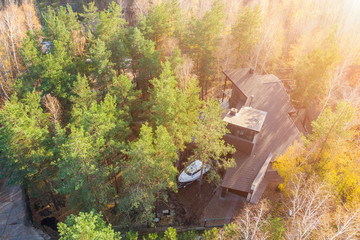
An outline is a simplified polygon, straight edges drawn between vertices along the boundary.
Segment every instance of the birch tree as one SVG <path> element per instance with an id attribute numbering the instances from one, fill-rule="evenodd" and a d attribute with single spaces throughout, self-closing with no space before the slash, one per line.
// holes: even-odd
<path id="1" fill-rule="evenodd" d="M 317 233 L 321 228 L 322 223 L 326 218 L 332 204 L 332 197 L 326 183 L 321 183 L 318 179 L 310 177 L 311 178 L 305 180 L 306 175 L 299 174 L 292 179 L 286 191 L 287 198 L 284 202 L 285 204 L 285 208 L 288 212 L 287 221 L 287 228 L 285 232 L 286 239 L 309 239 L 316 238 Z"/>
<path id="2" fill-rule="evenodd" d="M 265 199 L 256 205 L 247 204 L 242 211 L 240 215 L 236 217 L 236 218 L 231 224 L 225 225 L 220 234 L 221 239 L 231 239 L 229 240 L 242 239 L 250 240 L 257 239 L 270 239 L 270 233 L 266 231 L 265 227 L 268 223 L 267 216 L 268 218 L 270 208 L 269 204 Z"/>

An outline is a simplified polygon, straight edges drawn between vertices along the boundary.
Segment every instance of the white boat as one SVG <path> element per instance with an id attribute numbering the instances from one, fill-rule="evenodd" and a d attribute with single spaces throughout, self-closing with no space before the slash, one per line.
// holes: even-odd
<path id="1" fill-rule="evenodd" d="M 187 185 L 200 178 L 201 173 L 201 169 L 202 163 L 200 160 L 196 160 L 190 164 L 182 170 L 178 178 L 179 188 L 184 187 L 188 186 Z M 210 170 L 210 166 L 205 164 L 204 168 L 203 169 L 203 175 Z"/>

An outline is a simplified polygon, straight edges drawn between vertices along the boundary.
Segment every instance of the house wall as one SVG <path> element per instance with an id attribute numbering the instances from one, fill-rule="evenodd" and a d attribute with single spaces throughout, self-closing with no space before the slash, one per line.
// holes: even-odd
<path id="1" fill-rule="evenodd" d="M 261 186 L 263 180 L 269 165 L 273 157 L 272 153 L 270 153 L 264 163 L 262 167 L 258 173 L 252 184 L 251 189 L 253 192 L 251 196 L 251 200 L 249 199 L 251 203 L 257 204 L 265 189 L 266 188 L 261 189 Z M 262 185 L 263 188 L 265 186 L 263 185 Z"/>
<path id="2" fill-rule="evenodd" d="M 236 194 L 245 198 L 247 198 L 247 197 L 249 193 L 247 192 L 239 191 L 232 189 L 228 189 L 228 192 L 235 194 Z"/>
<path id="3" fill-rule="evenodd" d="M 233 84 L 232 87 L 232 94 L 229 103 L 229 107 L 232 108 L 236 108 L 240 103 L 240 105 L 244 105 L 247 99 L 246 95 L 243 93 Z"/>
<path id="4" fill-rule="evenodd" d="M 227 126 L 228 130 L 229 129 L 232 136 L 241 138 L 247 140 L 251 142 L 254 142 L 254 138 L 256 134 L 257 133 L 249 129 L 237 126 L 229 123 Z"/>
<path id="5" fill-rule="evenodd" d="M 238 137 L 232 136 L 231 134 L 227 134 L 224 136 L 224 140 L 229 144 L 231 144 L 238 150 L 244 152 L 248 154 L 251 154 L 254 147 L 255 143 Z"/>

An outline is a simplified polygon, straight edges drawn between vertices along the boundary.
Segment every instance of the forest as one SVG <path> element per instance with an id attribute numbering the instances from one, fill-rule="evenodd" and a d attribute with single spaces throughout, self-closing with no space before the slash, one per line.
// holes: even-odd
<path id="1" fill-rule="evenodd" d="M 51 233 L 60 239 L 199 239 L 270 239 L 360 239 L 360 130 L 359 125 L 360 81 L 360 4 L 353 0 L 336 1 L 318 0 L 265 0 L 144 0 L 90 1 L 4 0 L 0 5 L 0 178 L 7 178 L 8 184 L 21 184 L 30 199 L 31 211 L 36 211 L 46 206 L 58 215 L 57 231 Z M 199 178 L 216 187 L 221 183 L 222 173 L 236 164 L 232 156 L 236 149 L 224 141 L 223 136 L 229 132 L 221 116 L 225 113 L 219 102 L 223 94 L 224 76 L 222 70 L 250 67 L 260 74 L 273 74 L 283 82 L 300 119 L 310 115 L 311 124 L 284 154 L 276 158 L 272 165 L 284 181 L 276 187 L 277 199 L 263 197 L 258 205 L 246 204 L 229 225 L 200 231 L 176 232 L 176 226 L 171 226 L 163 233 L 140 234 L 132 229 L 154 227 L 154 211 L 159 201 L 167 202 L 171 195 L 178 192 L 177 177 L 184 165 L 198 159 L 205 165 L 211 166 L 209 173 Z M 120 231 L 112 226 L 121 226 Z"/>

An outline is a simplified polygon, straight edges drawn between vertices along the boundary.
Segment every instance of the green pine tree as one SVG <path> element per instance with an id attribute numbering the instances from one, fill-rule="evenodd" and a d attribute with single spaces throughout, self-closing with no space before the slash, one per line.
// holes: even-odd
<path id="1" fill-rule="evenodd" d="M 205 166 L 209 166 L 210 170 L 207 176 L 207 180 L 216 184 L 220 184 L 221 180 L 218 170 L 222 169 L 226 169 L 230 167 L 234 167 L 235 163 L 234 159 L 228 157 L 229 154 L 233 154 L 235 151 L 234 147 L 225 143 L 223 136 L 229 131 L 226 127 L 227 123 L 222 120 L 221 116 L 224 111 L 216 100 L 210 100 L 205 103 L 201 111 L 201 114 L 197 124 L 194 143 L 195 145 L 194 154 L 189 161 L 200 160 L 202 163 L 200 181 L 203 177 L 203 170 Z"/>
<path id="2" fill-rule="evenodd" d="M 189 93 L 183 92 L 177 87 L 177 82 L 173 73 L 171 70 L 171 66 L 169 62 L 165 62 L 163 65 L 163 70 L 159 77 L 151 80 L 150 83 L 154 86 L 150 91 L 150 102 L 151 106 L 150 111 L 150 119 L 154 126 L 164 126 L 172 137 L 176 147 L 182 150 L 184 149 L 186 143 L 191 142 L 191 139 L 194 134 L 198 117 L 200 106 L 200 104 L 198 88 L 189 84 L 188 87 Z"/>
<path id="3" fill-rule="evenodd" d="M 143 35 L 138 28 L 132 28 L 128 36 L 127 44 L 132 63 L 132 70 L 134 74 L 137 85 L 143 92 L 143 93 L 147 93 L 149 83 L 148 81 L 153 78 L 158 76 L 160 68 L 160 59 L 159 52 L 155 50 L 155 44 L 153 41 L 145 39 Z"/>
<path id="4" fill-rule="evenodd" d="M 126 164 L 126 169 L 123 174 L 124 187 L 128 190 L 128 194 L 122 202 L 126 202 L 122 207 L 124 211 L 128 212 L 132 210 L 137 213 L 136 216 L 137 221 L 151 223 L 153 219 L 154 202 L 160 197 L 165 195 L 165 190 L 169 188 L 176 191 L 176 180 L 177 170 L 173 164 L 177 160 L 176 147 L 172 142 L 172 138 L 163 126 L 159 126 L 156 130 L 154 135 L 152 128 L 145 124 L 141 128 L 140 136 L 137 141 L 130 144 L 130 149 L 126 152 L 130 159 Z"/>
<path id="5" fill-rule="evenodd" d="M 207 92 L 207 90 L 211 85 L 216 70 L 216 59 L 215 54 L 222 38 L 222 31 L 224 27 L 224 21 L 225 17 L 224 12 L 224 8 L 220 1 L 215 1 L 210 11 L 206 12 L 204 16 L 199 19 L 193 18 L 190 24 L 186 39 L 186 51 L 191 57 L 194 62 L 194 70 L 199 80 L 201 88 L 201 93 L 202 99 Z"/>
<path id="6" fill-rule="evenodd" d="M 42 64 L 41 81 L 38 87 L 41 90 L 45 93 L 50 93 L 57 97 L 64 99 L 69 99 L 71 95 L 71 91 L 75 80 L 77 72 L 76 65 L 73 58 L 69 55 L 63 42 L 59 39 L 60 40 L 54 40 L 54 48 L 52 52 L 43 56 L 41 66 Z"/>
<path id="7" fill-rule="evenodd" d="M 295 68 L 293 77 L 296 83 L 296 88 L 292 94 L 292 98 L 295 104 L 299 107 L 309 107 L 315 99 L 322 99 L 324 96 L 328 88 L 327 80 L 329 76 L 330 71 L 334 69 L 335 65 L 340 59 L 339 47 L 336 40 L 336 29 L 330 32 L 326 39 L 324 39 L 320 45 L 314 49 L 301 60 Z"/>
<path id="8" fill-rule="evenodd" d="M 54 173 L 51 165 L 53 154 L 51 150 L 52 138 L 49 128 L 49 116 L 43 112 L 40 103 L 40 95 L 34 91 L 26 94 L 25 99 L 18 99 L 15 94 L 11 97 L 11 101 L 7 101 L 4 106 L 0 111 L 1 134 L 0 135 L 0 147 L 2 155 L 1 162 L 2 169 L 8 173 L 10 178 L 9 182 L 23 184 L 27 186 L 44 180 L 44 174 L 48 171 Z"/>
<path id="9" fill-rule="evenodd" d="M 111 51 L 107 50 L 105 43 L 101 39 L 97 39 L 90 48 L 89 51 L 89 58 L 91 59 L 91 63 L 94 81 L 96 82 L 97 89 L 105 86 L 112 78 L 115 72 L 111 69 L 114 65 L 110 60 L 111 55 Z"/>
<path id="10" fill-rule="evenodd" d="M 118 191 L 116 176 L 118 172 L 120 159 L 119 154 L 125 146 L 125 140 L 129 133 L 129 123 L 123 120 L 124 111 L 118 108 L 117 98 L 108 93 L 104 100 L 98 103 L 96 99 L 96 95 L 90 90 L 86 78 L 80 76 L 76 88 L 77 96 L 73 97 L 73 102 L 72 117 L 67 128 L 70 132 L 70 134 L 62 145 L 61 156 L 57 163 L 59 167 L 58 181 L 61 186 L 60 191 L 65 194 L 70 194 L 69 200 L 79 209 L 89 210 L 95 206 L 100 211 L 109 201 L 114 200 L 114 193 Z M 111 188 L 111 182 L 115 184 Z M 80 207 L 75 205 L 81 203 Z"/>
<path id="11" fill-rule="evenodd" d="M 111 55 L 110 61 L 114 63 L 113 67 L 117 72 L 118 74 L 122 72 L 128 67 L 129 63 L 129 56 L 128 50 L 126 44 L 126 37 L 128 30 L 127 26 L 128 24 L 125 19 L 123 15 L 121 6 L 114 1 L 109 4 L 108 8 L 100 13 L 99 19 L 99 23 L 96 27 L 95 37 L 98 38 L 105 43 L 106 48 L 110 51 Z"/>
<path id="12" fill-rule="evenodd" d="M 84 5 L 83 8 L 84 8 L 84 12 L 80 14 L 83 19 L 83 21 L 82 21 L 85 25 L 85 30 L 88 34 L 89 35 L 94 35 L 96 32 L 96 26 L 98 23 L 100 17 L 99 16 L 98 8 L 95 6 L 95 2 L 89 2 L 88 6 Z"/>
<path id="13" fill-rule="evenodd" d="M 251 8 L 247 6 L 242 9 L 241 14 L 239 14 L 235 23 L 232 27 L 232 40 L 234 48 L 234 52 L 236 57 L 236 64 L 240 64 L 241 66 L 245 66 L 250 61 L 250 57 L 260 37 L 260 33 L 262 21 L 262 15 L 260 7 L 256 6 L 255 8 Z"/>

